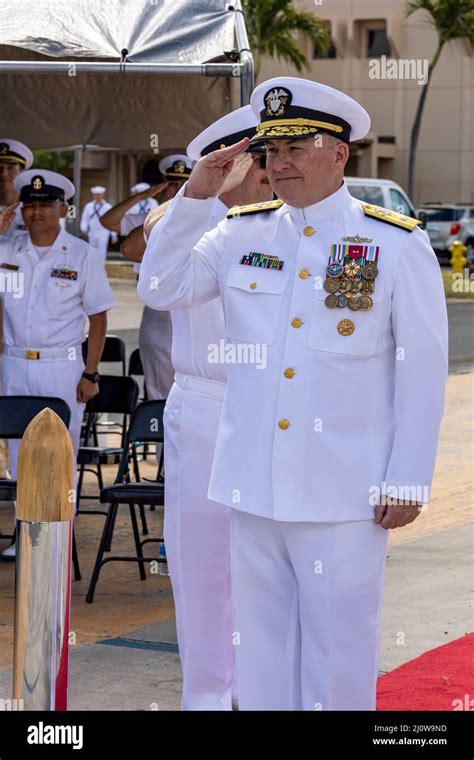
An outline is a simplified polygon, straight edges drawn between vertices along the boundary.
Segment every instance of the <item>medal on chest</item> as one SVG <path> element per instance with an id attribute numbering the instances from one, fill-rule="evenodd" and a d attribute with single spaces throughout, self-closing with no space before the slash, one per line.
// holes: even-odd
<path id="1" fill-rule="evenodd" d="M 353 311 L 369 311 L 373 305 L 371 295 L 375 289 L 375 280 L 378 274 L 378 266 L 379 246 L 356 244 L 332 244 L 326 272 L 326 278 L 323 285 L 328 294 L 324 302 L 328 308 L 348 308 Z"/>

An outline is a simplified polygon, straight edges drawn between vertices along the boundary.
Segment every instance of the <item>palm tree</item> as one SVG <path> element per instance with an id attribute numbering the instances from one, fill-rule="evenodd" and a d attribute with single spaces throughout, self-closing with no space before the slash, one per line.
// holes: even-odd
<path id="1" fill-rule="evenodd" d="M 409 197 L 413 196 L 417 145 L 425 103 L 432 75 L 445 44 L 456 40 L 467 39 L 470 45 L 474 45 L 474 0 L 414 0 L 405 5 L 405 13 L 407 17 L 419 10 L 423 10 L 429 14 L 429 22 L 436 30 L 438 37 L 437 47 L 433 57 L 429 64 L 427 80 L 422 88 L 411 132 L 409 159 L 408 188 Z"/>
<path id="2" fill-rule="evenodd" d="M 316 53 L 326 53 L 330 43 L 330 32 L 328 24 L 310 12 L 298 11 L 294 8 L 292 0 L 243 0 L 242 4 L 250 46 L 254 58 L 255 76 L 257 80 L 263 57 L 268 56 L 289 62 L 300 72 L 304 67 L 309 69 L 309 63 L 305 54 L 299 49 L 295 33 L 300 32 L 314 43 Z"/>

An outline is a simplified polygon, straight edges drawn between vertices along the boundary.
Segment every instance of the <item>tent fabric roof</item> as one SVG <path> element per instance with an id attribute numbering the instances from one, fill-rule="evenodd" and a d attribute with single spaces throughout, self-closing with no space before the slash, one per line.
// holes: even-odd
<path id="1" fill-rule="evenodd" d="M 230 79 L 189 74 L 141 74 L 133 71 L 133 63 L 201 64 L 234 48 L 234 13 L 226 10 L 226 0 L 99 0 L 22 0 L 11 14 L 11 0 L 0 0 L 0 61 L 19 60 L 31 62 L 62 59 L 69 61 L 113 60 L 118 63 L 115 74 L 87 73 L 78 68 L 59 74 L 3 71 L 0 77 L 0 134 L 22 140 L 33 149 L 47 149 L 85 144 L 153 153 L 157 139 L 160 153 L 181 150 L 199 131 L 230 110 Z M 119 73 L 119 61 L 124 47 L 132 66 Z"/>
<path id="2" fill-rule="evenodd" d="M 142 63 L 173 62 L 188 64 L 200 64 L 233 48 L 234 16 L 226 9 L 228 4 L 225 0 L 127 0 L 45 0 L 24 0 L 16 5 L 13 13 L 11 0 L 0 0 L 0 45 L 14 46 L 56 58 L 79 58 L 120 59 L 122 50 L 127 49 L 129 60 Z"/>

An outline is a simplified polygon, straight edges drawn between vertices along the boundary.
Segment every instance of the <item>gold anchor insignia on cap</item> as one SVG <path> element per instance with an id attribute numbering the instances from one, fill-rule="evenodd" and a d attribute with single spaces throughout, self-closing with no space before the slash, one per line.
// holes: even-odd
<path id="1" fill-rule="evenodd" d="M 177 172 L 178 173 L 184 173 L 186 168 L 185 164 L 182 160 L 178 160 L 173 163 L 173 171 Z"/>
<path id="2" fill-rule="evenodd" d="M 265 94 L 264 101 L 266 105 L 266 116 L 282 116 L 285 112 L 285 107 L 292 96 L 290 92 L 283 88 L 274 88 Z"/>
<path id="3" fill-rule="evenodd" d="M 32 181 L 32 185 L 34 190 L 41 190 L 43 186 L 43 178 L 38 176 L 34 177 Z"/>
<path id="4" fill-rule="evenodd" d="M 3 155 L 7 153 L 8 151 L 8 145 L 5 143 L 1 143 L 0 146 L 0 154 Z"/>
<path id="5" fill-rule="evenodd" d="M 348 336 L 353 333 L 355 329 L 355 325 L 353 321 L 349 319 L 340 320 L 337 326 L 338 333 L 343 336 Z"/>

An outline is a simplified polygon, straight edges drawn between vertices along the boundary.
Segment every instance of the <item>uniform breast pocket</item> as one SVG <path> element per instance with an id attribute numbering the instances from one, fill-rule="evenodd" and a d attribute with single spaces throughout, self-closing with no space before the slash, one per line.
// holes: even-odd
<path id="1" fill-rule="evenodd" d="M 360 310 L 354 311 L 347 307 L 341 308 L 328 308 L 324 302 L 328 294 L 323 288 L 316 291 L 312 310 L 312 316 L 308 340 L 310 347 L 316 350 L 339 354 L 358 356 L 370 356 L 374 354 L 381 325 L 382 302 L 384 287 L 383 281 L 376 281 L 375 291 L 371 296 L 373 303 L 372 309 L 365 311 Z M 340 324 L 342 320 L 351 320 L 345 324 Z"/>
<path id="2" fill-rule="evenodd" d="M 77 302 L 79 295 L 79 285 L 78 281 L 67 281 L 57 278 L 49 278 L 47 286 L 47 307 L 49 312 L 52 316 L 59 317 L 66 311 L 70 310 L 73 305 Z"/>
<path id="3" fill-rule="evenodd" d="M 283 296 L 288 283 L 288 274 L 278 271 L 242 265 L 233 265 L 229 271 L 226 283 L 224 300 L 225 304 L 226 332 L 229 338 L 245 342 L 254 343 L 271 344 L 274 338 Z"/>

